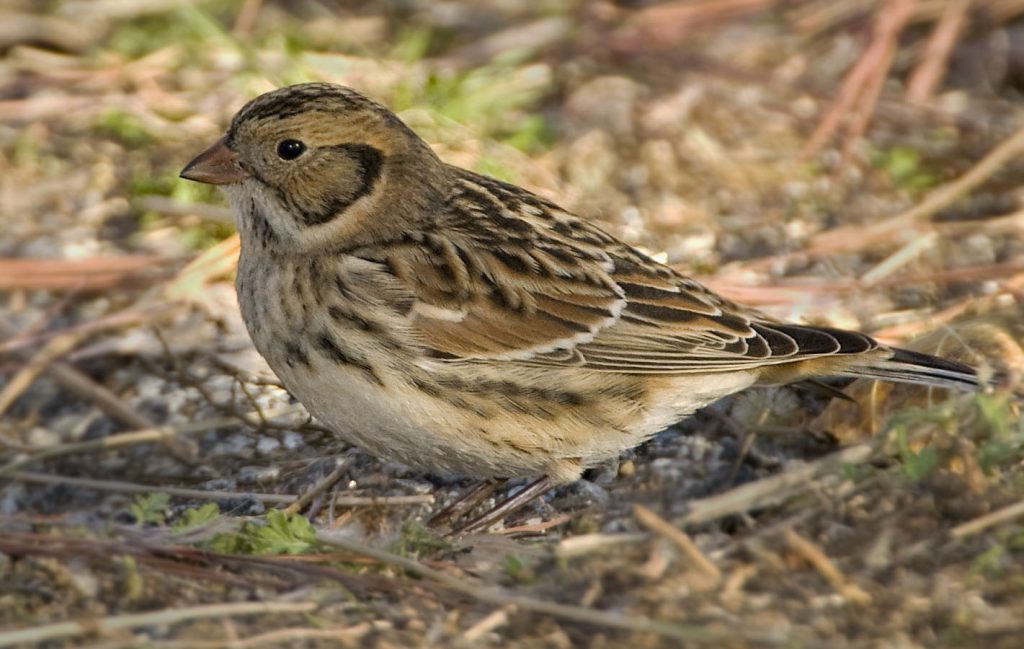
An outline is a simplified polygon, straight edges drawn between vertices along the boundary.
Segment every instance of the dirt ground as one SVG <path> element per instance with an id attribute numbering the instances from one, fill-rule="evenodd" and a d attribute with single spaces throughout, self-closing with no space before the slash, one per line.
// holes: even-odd
<path id="1" fill-rule="evenodd" d="M 183 165 L 220 135 L 234 111 L 256 94 L 287 83 L 322 79 L 351 85 L 392 107 L 448 161 L 534 189 L 730 296 L 779 317 L 867 331 L 886 341 L 959 358 L 1013 380 L 1024 370 L 1024 197 L 1018 183 L 1024 168 L 1024 3 L 1017 0 L 676 0 L 667 2 L 342 0 L 0 0 L 0 647 L 679 647 L 1020 647 L 1024 629 L 1024 423 L 1008 389 L 955 396 L 932 390 L 836 382 L 854 401 L 791 388 L 751 391 L 716 404 L 569 486 L 557 489 L 486 534 L 447 539 L 425 525 L 429 517 L 475 484 L 471 476 L 427 475 L 352 448 L 310 419 L 277 383 L 244 334 L 234 295 L 235 225 L 221 195 L 176 177 Z M 329 476 L 328 490 L 284 509 Z"/>

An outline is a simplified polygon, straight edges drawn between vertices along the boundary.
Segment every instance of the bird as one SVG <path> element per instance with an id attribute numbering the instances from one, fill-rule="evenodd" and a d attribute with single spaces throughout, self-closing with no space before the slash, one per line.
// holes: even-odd
<path id="1" fill-rule="evenodd" d="M 485 479 L 534 478 L 531 484 L 484 523 L 489 524 L 554 486 L 577 481 L 585 469 L 614 458 L 712 402 L 750 387 L 815 381 L 830 377 L 859 377 L 950 388 L 979 389 L 978 371 L 964 364 L 883 344 L 861 332 L 786 322 L 731 301 L 551 201 L 521 187 L 445 163 L 429 145 L 385 106 L 347 86 L 317 82 L 282 87 L 253 98 L 236 113 L 223 137 L 185 166 L 180 177 L 222 187 L 235 214 L 241 247 L 235 285 L 243 320 L 254 344 L 289 392 L 329 429 L 372 454 L 429 472 Z"/>

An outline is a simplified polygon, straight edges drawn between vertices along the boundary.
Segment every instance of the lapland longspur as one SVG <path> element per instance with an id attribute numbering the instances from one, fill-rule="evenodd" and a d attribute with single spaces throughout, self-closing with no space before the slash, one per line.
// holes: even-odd
<path id="1" fill-rule="evenodd" d="M 480 477 L 542 476 L 541 487 L 577 480 L 585 467 L 614 457 L 708 403 L 751 386 L 788 383 L 829 376 L 857 376 L 948 387 L 977 387 L 976 372 L 961 364 L 884 345 L 861 333 L 782 322 L 731 302 L 554 204 L 524 189 L 447 164 L 390 110 L 349 88 L 322 82 L 286 87 L 257 97 L 236 113 L 225 136 L 184 168 L 183 178 L 223 186 L 235 211 L 242 244 L 236 287 L 245 323 L 255 344 L 288 389 L 326 426 L 372 453 L 424 469 Z"/>

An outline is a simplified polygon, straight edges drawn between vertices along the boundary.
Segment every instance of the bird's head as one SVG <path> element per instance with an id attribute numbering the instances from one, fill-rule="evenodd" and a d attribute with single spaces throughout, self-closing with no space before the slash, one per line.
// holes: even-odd
<path id="1" fill-rule="evenodd" d="M 438 200 L 445 169 L 429 147 L 390 110 L 348 87 L 324 83 L 307 83 L 279 89 L 254 98 L 235 115 L 225 136 L 189 163 L 181 173 L 182 178 L 222 186 L 236 213 L 244 247 L 255 244 L 279 253 L 304 254 L 319 250 L 353 247 L 394 237 L 428 212 L 432 201 Z"/>

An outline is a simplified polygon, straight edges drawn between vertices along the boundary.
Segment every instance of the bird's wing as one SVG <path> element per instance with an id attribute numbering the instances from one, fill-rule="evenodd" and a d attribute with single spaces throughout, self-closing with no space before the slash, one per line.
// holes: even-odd
<path id="1" fill-rule="evenodd" d="M 782 323 L 723 299 L 693 280 L 675 274 L 671 277 L 653 276 L 644 265 L 612 274 L 618 285 L 623 289 L 627 304 L 617 322 L 601 331 L 593 340 L 578 346 L 576 350 L 590 368 L 597 370 L 649 374 L 677 374 L 740 370 L 834 356 L 866 353 L 880 346 L 867 335 L 839 330 Z"/>
<path id="2" fill-rule="evenodd" d="M 530 241 L 509 235 L 486 246 L 453 233 L 437 232 L 415 237 L 406 243 L 387 246 L 385 263 L 390 272 L 414 295 L 407 314 L 415 334 L 429 355 L 450 360 L 478 360 L 485 359 L 534 360 L 566 353 L 587 342 L 619 320 L 627 302 L 622 289 L 612 280 L 613 261 L 597 247 L 567 246 L 564 242 Z"/>
<path id="3" fill-rule="evenodd" d="M 831 355 L 866 352 L 878 346 L 869 336 L 841 331 L 783 324 L 724 300 L 698 283 L 649 258 L 610 235 L 522 189 L 479 176 L 466 175 L 454 196 L 454 217 L 440 223 L 436 230 L 410 235 L 406 241 L 388 245 L 384 264 L 415 296 L 407 316 L 427 353 L 449 361 L 510 360 L 545 364 L 582 366 L 600 371 L 667 374 L 738 370 Z"/>

